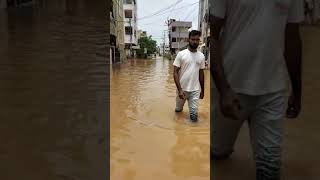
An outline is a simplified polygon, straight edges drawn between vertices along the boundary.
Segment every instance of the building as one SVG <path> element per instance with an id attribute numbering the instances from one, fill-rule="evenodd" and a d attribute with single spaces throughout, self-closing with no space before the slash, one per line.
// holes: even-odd
<path id="1" fill-rule="evenodd" d="M 119 63 L 125 61 L 126 58 L 125 53 L 124 32 L 123 11 L 123 0 L 112 0 L 111 2 L 110 19 L 110 64 Z"/>
<path id="2" fill-rule="evenodd" d="M 176 21 L 175 19 L 171 19 L 168 21 L 169 35 L 169 44 L 170 50 L 172 54 L 176 54 L 178 50 L 179 50 L 186 47 L 188 44 L 189 31 L 188 31 L 192 26 L 192 22 L 184 21 Z"/>
<path id="3" fill-rule="evenodd" d="M 124 38 L 126 54 L 128 56 L 135 56 L 136 53 L 134 49 L 137 49 L 138 42 L 137 33 L 137 5 L 136 0 L 123 0 L 123 10 L 124 18 L 123 16 L 124 26 Z"/>
<path id="4" fill-rule="evenodd" d="M 170 52 L 170 48 L 167 44 L 163 43 L 161 43 L 159 47 L 159 51 L 161 52 L 158 52 L 162 55 L 163 55 Z"/>
<path id="5" fill-rule="evenodd" d="M 208 64 L 209 67 L 210 65 L 210 60 L 209 62 L 210 54 L 209 52 L 210 48 L 209 43 L 210 35 L 209 16 L 209 0 L 200 0 L 199 3 L 199 11 L 198 28 L 201 32 L 202 33 L 201 40 L 200 51 L 203 52 L 206 58 L 206 60 Z"/>
<path id="6" fill-rule="evenodd" d="M 138 30 L 137 34 L 137 38 L 138 40 L 143 37 L 147 37 L 147 32 L 142 30 Z"/>

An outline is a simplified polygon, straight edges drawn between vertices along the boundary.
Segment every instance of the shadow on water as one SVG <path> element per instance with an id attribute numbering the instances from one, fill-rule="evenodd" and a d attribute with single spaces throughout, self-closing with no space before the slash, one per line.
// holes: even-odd
<path id="1" fill-rule="evenodd" d="M 0 120 L 0 162 L 0 179 L 7 180 L 23 179 L 28 180 L 45 179 L 49 180 L 64 179 L 97 179 L 102 176 L 106 176 L 107 148 L 105 136 L 107 128 L 108 100 L 108 82 L 107 73 L 108 67 L 106 63 L 107 26 L 105 16 L 105 3 L 100 1 L 78 0 L 65 0 L 51 1 L 39 0 L 35 5 L 0 10 L 0 79 L 1 83 L 0 90 Z"/>

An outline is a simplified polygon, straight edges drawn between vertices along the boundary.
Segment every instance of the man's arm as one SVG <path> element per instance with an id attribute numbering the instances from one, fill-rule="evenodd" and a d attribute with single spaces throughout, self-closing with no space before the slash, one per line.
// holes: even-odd
<path id="1" fill-rule="evenodd" d="M 199 71 L 199 78 L 201 89 L 200 99 L 203 99 L 204 95 L 204 71 L 205 70 L 201 69 Z"/>
<path id="2" fill-rule="evenodd" d="M 182 89 L 180 84 L 179 75 L 180 67 L 174 66 L 174 71 L 173 75 L 176 86 L 177 87 L 178 93 L 180 99 L 185 99 L 185 95 L 183 90 Z"/>
<path id="3" fill-rule="evenodd" d="M 176 86 L 178 91 L 181 91 L 182 89 L 180 84 L 179 75 L 180 67 L 174 66 L 174 74 L 173 75 Z"/>
<path id="4" fill-rule="evenodd" d="M 302 83 L 302 43 L 300 35 L 299 24 L 297 23 L 288 23 L 286 27 L 285 36 L 285 50 L 284 54 L 288 71 L 290 77 L 292 90 L 291 97 L 290 97 L 288 110 L 292 113 L 287 115 L 292 118 L 293 118 L 297 117 L 300 111 L 301 105 Z"/>
<path id="5" fill-rule="evenodd" d="M 221 52 L 221 48 L 220 35 L 221 30 L 224 25 L 225 21 L 225 19 L 219 18 L 214 16 L 210 16 L 211 21 L 210 24 L 210 30 L 211 28 L 210 35 L 211 39 L 210 44 L 211 51 L 210 52 L 210 60 L 212 64 L 211 68 L 210 66 L 210 71 L 212 76 L 220 95 L 222 95 L 230 89 L 230 86 L 225 76 L 222 63 L 223 64 Z"/>
<path id="6" fill-rule="evenodd" d="M 212 19 L 210 23 L 211 32 L 211 44 L 210 42 L 211 50 L 210 59 L 212 66 L 210 67 L 210 71 L 213 77 L 216 86 L 219 92 L 220 98 L 220 102 L 221 110 L 225 117 L 229 117 L 235 120 L 242 120 L 247 118 L 247 115 L 242 111 L 240 106 L 240 102 L 238 98 L 231 88 L 229 83 L 225 75 L 223 67 L 223 60 L 221 47 L 220 34 L 221 30 L 225 23 L 225 19 L 220 18 L 213 16 L 211 16 Z"/>

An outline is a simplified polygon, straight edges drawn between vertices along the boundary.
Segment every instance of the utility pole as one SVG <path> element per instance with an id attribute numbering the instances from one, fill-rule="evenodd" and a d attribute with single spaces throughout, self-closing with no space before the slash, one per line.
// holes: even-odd
<path id="1" fill-rule="evenodd" d="M 165 52 L 165 31 L 162 33 L 164 34 L 163 41 L 163 53 L 162 51 L 164 57 Z"/>
<path id="2" fill-rule="evenodd" d="M 133 19 L 129 18 L 130 30 L 130 56 L 132 59 L 132 38 L 133 30 L 131 22 L 131 20 Z"/>
<path id="3" fill-rule="evenodd" d="M 181 37 L 180 37 L 180 27 L 178 26 L 177 28 L 178 28 L 178 38 L 177 38 L 177 41 L 178 41 L 178 51 L 180 50 Z M 179 40 L 178 40 L 179 39 Z"/>
<path id="4" fill-rule="evenodd" d="M 166 23 L 168 27 L 168 36 L 169 46 L 170 56 L 171 54 L 171 49 L 172 45 L 170 33 L 170 20 L 168 19 Z"/>

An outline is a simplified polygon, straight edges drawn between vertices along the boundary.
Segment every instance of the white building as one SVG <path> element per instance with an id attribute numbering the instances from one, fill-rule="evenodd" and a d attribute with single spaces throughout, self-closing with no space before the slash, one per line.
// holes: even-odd
<path id="1" fill-rule="evenodd" d="M 206 60 L 208 62 L 208 66 L 210 66 L 210 51 L 209 42 L 210 34 L 209 15 L 209 0 L 200 0 L 199 3 L 199 11 L 198 28 L 202 34 L 201 39 L 201 43 L 200 47 L 201 51 L 205 54 Z"/>
<path id="2" fill-rule="evenodd" d="M 170 19 L 168 23 L 169 29 L 169 44 L 171 52 L 175 54 L 179 50 L 186 47 L 188 45 L 189 31 L 188 31 L 192 26 L 192 22 L 184 21 L 177 21 L 174 19 Z"/>
<path id="3" fill-rule="evenodd" d="M 138 30 L 137 23 L 137 5 L 136 0 L 123 0 L 124 22 L 124 39 L 126 50 L 127 55 L 133 55 L 135 54 L 133 49 L 138 45 L 137 30 Z M 130 49 L 132 49 L 132 50 L 130 54 Z"/>

